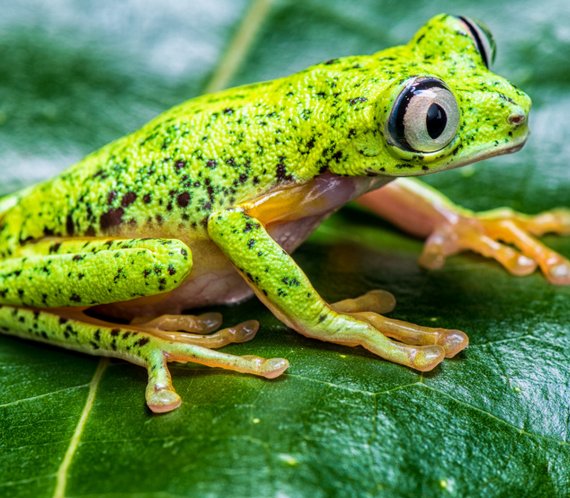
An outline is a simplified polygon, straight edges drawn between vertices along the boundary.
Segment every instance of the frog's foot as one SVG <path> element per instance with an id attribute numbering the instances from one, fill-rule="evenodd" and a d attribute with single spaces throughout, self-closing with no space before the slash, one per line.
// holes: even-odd
<path id="1" fill-rule="evenodd" d="M 534 237 L 547 233 L 570 234 L 570 210 L 560 209 L 533 216 L 524 215 L 507 209 L 500 209 L 483 213 L 469 214 L 461 214 L 450 211 L 445 221 L 439 223 L 426 242 L 420 261 L 421 266 L 434 269 L 442 267 L 447 256 L 466 250 L 472 250 L 488 257 L 493 258 L 503 265 L 512 275 L 523 276 L 532 273 L 538 265 L 550 283 L 561 285 L 570 285 L 570 261 L 544 245 Z M 515 246 L 519 251 L 498 241 L 499 240 Z"/>
<path id="2" fill-rule="evenodd" d="M 198 316 L 186 315 L 164 315 L 152 320 L 135 319 L 130 323 L 134 328 L 151 334 L 157 337 L 170 341 L 196 345 L 213 349 L 220 348 L 232 343 L 241 343 L 249 341 L 254 338 L 259 328 L 259 323 L 255 320 L 250 320 L 237 325 L 219 330 L 214 333 L 210 333 L 219 328 L 222 322 L 222 315 L 218 313 L 206 313 Z"/>
<path id="3" fill-rule="evenodd" d="M 391 293 L 380 290 L 373 290 L 357 298 L 340 301 L 331 305 L 335 311 L 349 314 L 370 324 L 384 335 L 410 345 L 427 346 L 431 345 L 442 346 L 446 358 L 452 357 L 468 346 L 469 340 L 467 335 L 460 330 L 425 327 L 381 316 L 381 314 L 390 312 L 394 309 L 396 302 L 394 297 Z"/>
<path id="4" fill-rule="evenodd" d="M 238 356 L 222 353 L 198 346 L 181 343 L 171 343 L 155 338 L 153 345 L 158 341 L 159 347 L 154 348 L 146 358 L 146 365 L 148 370 L 149 380 L 146 391 L 146 399 L 148 407 L 155 413 L 162 413 L 171 411 L 179 407 L 182 401 L 173 386 L 167 364 L 172 361 L 186 363 L 190 362 L 197 363 L 211 367 L 216 367 L 259 376 L 271 379 L 278 377 L 288 368 L 289 364 L 287 360 L 282 358 L 275 358 L 267 359 L 256 356 Z"/>

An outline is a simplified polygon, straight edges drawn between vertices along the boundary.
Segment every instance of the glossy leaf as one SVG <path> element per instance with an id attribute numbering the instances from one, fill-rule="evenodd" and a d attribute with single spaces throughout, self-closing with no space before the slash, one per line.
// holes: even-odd
<path id="1" fill-rule="evenodd" d="M 394 317 L 420 323 L 460 328 L 470 332 L 471 348 L 424 376 L 378 359 L 363 350 L 338 347 L 304 339 L 283 326 L 256 300 L 223 310 L 226 323 L 259 317 L 263 328 L 254 342 L 226 348 L 235 353 L 288 357 L 292 367 L 282 378 L 270 381 L 204 368 L 182 366 L 173 368 L 174 383 L 185 403 L 178 411 L 153 417 L 144 405 L 145 370 L 116 360 L 112 362 L 7 337 L 0 337 L 0 495 L 14 497 L 85 496 L 165 497 L 170 496 L 292 497 L 365 496 L 401 497 L 466 496 L 568 497 L 570 488 L 570 289 L 549 286 L 540 275 L 512 278 L 494 263 L 473 255 L 454 256 L 443 271 L 425 272 L 415 265 L 421 244 L 368 215 L 347 208 L 330 219 L 295 256 L 325 298 L 335 300 L 382 287 L 399 298 Z M 426 19 L 443 10 L 485 20 L 496 35 L 499 51 L 495 69 L 528 91 L 535 102 L 530 143 L 521 153 L 431 177 L 430 182 L 464 205 L 477 210 L 506 205 L 531 213 L 569 203 L 570 181 L 568 125 L 570 110 L 569 33 L 570 3 L 560 0 L 507 2 L 349 0 L 274 1 L 151 2 L 0 0 L 0 195 L 44 179 L 112 139 L 137 128 L 160 111 L 205 90 L 285 75 L 318 61 L 353 53 L 367 53 L 405 41 Z M 547 237 L 548 244 L 570 257 L 570 239 Z"/>

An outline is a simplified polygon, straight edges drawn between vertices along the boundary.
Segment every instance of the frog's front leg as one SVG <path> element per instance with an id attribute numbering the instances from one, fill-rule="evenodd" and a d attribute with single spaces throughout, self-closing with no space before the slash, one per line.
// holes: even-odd
<path id="1" fill-rule="evenodd" d="M 358 202 L 407 231 L 413 234 L 427 239 L 420 261 L 421 266 L 434 269 L 442 267 L 447 257 L 465 250 L 470 250 L 496 260 L 514 275 L 523 276 L 533 272 L 538 265 L 548 280 L 553 284 L 570 285 L 570 261 L 541 243 L 535 237 L 547 233 L 570 234 L 570 209 L 560 208 L 534 216 L 517 213 L 509 209 L 500 209 L 479 213 L 475 213 L 455 205 L 443 195 L 424 183 L 412 178 L 400 178 L 378 190 L 372 191 L 361 197 Z M 498 241 L 503 241 L 516 247 L 518 251 Z"/>
<path id="2" fill-rule="evenodd" d="M 448 353 L 442 345 L 433 340 L 425 340 L 421 328 L 415 328 L 417 335 L 403 333 L 402 328 L 377 314 L 378 310 L 389 309 L 390 305 L 383 300 L 372 306 L 373 312 L 364 312 L 362 308 L 369 306 L 363 302 L 342 302 L 337 304 L 338 311 L 324 301 L 313 288 L 306 276 L 289 255 L 272 239 L 261 222 L 240 210 L 230 210 L 212 215 L 209 220 L 208 229 L 211 238 L 233 263 L 258 296 L 281 321 L 303 335 L 329 342 L 351 346 L 362 346 L 385 359 L 423 371 L 432 370 Z M 389 340 L 387 329 L 395 336 L 414 345 Z M 406 323 L 409 329 L 413 331 L 415 326 Z"/>

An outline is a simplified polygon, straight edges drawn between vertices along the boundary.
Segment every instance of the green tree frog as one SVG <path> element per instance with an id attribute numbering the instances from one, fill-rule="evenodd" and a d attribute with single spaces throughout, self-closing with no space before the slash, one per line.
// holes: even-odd
<path id="1" fill-rule="evenodd" d="M 193 362 L 274 379 L 289 367 L 286 359 L 230 355 L 216 350 L 227 344 L 251 340 L 259 326 L 254 319 L 222 330 L 220 314 L 185 315 L 183 310 L 239 302 L 254 294 L 285 324 L 305 336 L 348 346 L 362 346 L 382 358 L 425 372 L 467 347 L 468 339 L 463 331 L 419 326 L 384 317 L 395 305 L 391 294 L 377 290 L 332 304 L 324 301 L 290 255 L 329 214 L 359 196 L 363 204 L 411 233 L 428 239 L 421 261 L 426 267 L 441 267 L 446 256 L 467 248 L 495 258 L 514 274 L 527 274 L 538 265 L 552 283 L 570 284 L 570 263 L 532 238 L 545 232 L 569 233 L 570 211 L 561 209 L 530 217 L 503 209 L 478 215 L 458 207 L 430 188 L 409 177 L 433 173 L 520 149 L 527 139 L 530 98 L 489 69 L 493 50 L 489 33 L 477 23 L 465 18 L 439 14 L 422 26 L 409 43 L 368 55 L 333 59 L 284 78 L 199 96 L 162 114 L 141 129 L 98 150 L 54 178 L 0 200 L 0 331 L 96 355 L 121 358 L 148 369 L 147 403 L 152 412 L 168 412 L 182 403 L 171 382 L 167 362 Z M 521 252 L 496 240 L 516 245 Z"/>

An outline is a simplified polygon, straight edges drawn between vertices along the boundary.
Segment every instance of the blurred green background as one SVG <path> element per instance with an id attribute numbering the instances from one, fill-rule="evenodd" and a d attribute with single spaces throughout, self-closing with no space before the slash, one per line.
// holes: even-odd
<path id="1" fill-rule="evenodd" d="M 460 328 L 470 332 L 471 348 L 426 376 L 382 361 L 365 352 L 306 340 L 283 327 L 257 300 L 223 310 L 227 323 L 260 317 L 263 329 L 252 343 L 227 348 L 234 353 L 288 357 L 292 366 L 283 379 L 268 381 L 197 367 L 173 367 L 174 382 L 185 403 L 177 412 L 152 417 L 144 405 L 145 371 L 117 361 L 106 369 L 74 452 L 69 451 L 99 359 L 0 336 L 0 496 L 53 497 L 57 482 L 66 484 L 65 496 L 167 497 L 182 496 L 283 497 L 372 496 L 495 496 L 568 497 L 570 486 L 570 325 L 570 290 L 549 286 L 539 274 L 520 279 L 507 275 L 493 262 L 468 254 L 452 258 L 442 272 L 424 272 L 415 263 L 422 245 L 368 215 L 346 209 L 327 222 L 295 256 L 326 299 L 339 299 L 377 288 L 389 289 L 399 298 L 394 317 L 421 323 Z M 499 44 L 495 70 L 523 88 L 533 98 L 532 137 L 521 153 L 434 176 L 428 180 L 465 206 L 480 210 L 505 205 L 529 212 L 570 204 L 570 142 L 568 138 L 570 107 L 570 3 L 565 0 L 499 2 L 495 1 L 310 0 L 305 2 L 256 0 L 174 1 L 0 0 L 0 195 L 47 178 L 111 140 L 132 131 L 166 108 L 207 90 L 282 76 L 331 57 L 371 52 L 406 41 L 422 23 L 439 11 L 480 18 L 490 26 Z M 547 236 L 546 243 L 570 257 L 570 240 Z"/>

